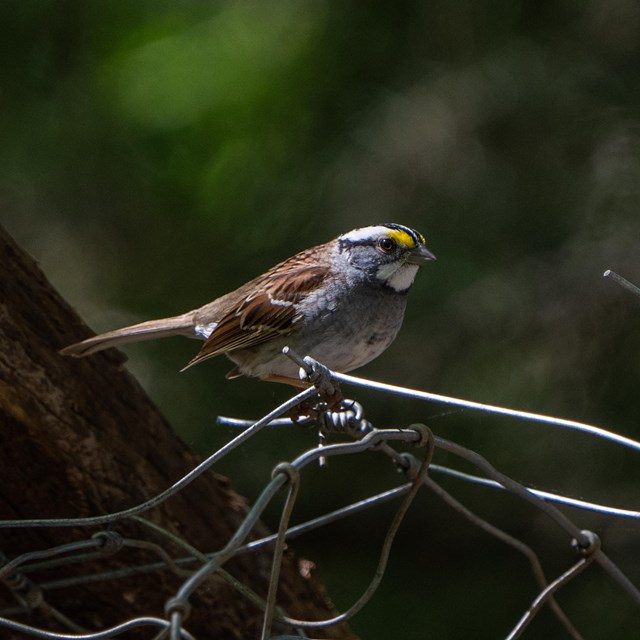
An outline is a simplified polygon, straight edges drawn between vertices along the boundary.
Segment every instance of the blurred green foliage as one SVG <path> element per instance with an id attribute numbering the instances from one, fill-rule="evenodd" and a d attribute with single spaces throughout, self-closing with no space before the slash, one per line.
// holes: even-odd
<path id="1" fill-rule="evenodd" d="M 96 330 L 184 311 L 228 291 L 292 253 L 354 227 L 382 221 L 398 221 L 423 230 L 439 261 L 423 270 L 412 293 L 404 329 L 392 348 L 362 373 L 385 381 L 594 422 L 638 438 L 639 301 L 600 276 L 608 267 L 640 284 L 640 5 L 633 0 L 465 0 L 364 3 L 332 0 L 229 2 L 34 0 L 1 3 L 0 189 L 2 221 L 40 261 L 50 278 Z M 381 591 L 353 625 L 366 638 L 392 637 L 401 623 L 405 638 L 495 638 L 504 635 L 536 592 L 524 561 L 487 538 L 428 496 L 402 531 Z M 638 509 L 638 457 L 583 437 L 354 391 L 377 425 L 425 421 L 441 434 L 477 449 L 513 478 L 563 492 Z M 131 367 L 186 440 L 204 455 L 230 436 L 213 424 L 215 414 L 259 416 L 287 395 L 286 389 L 249 380 L 225 382 L 226 361 L 211 361 L 180 376 L 177 372 L 198 346 L 178 339 L 127 348 Z M 295 543 L 296 550 L 313 558 L 338 607 L 346 608 L 371 575 L 390 509 L 347 522 Z M 397 480 L 373 454 L 310 473 L 296 511 L 299 519 L 366 495 Z M 559 597 L 590 638 L 634 637 L 639 617 L 624 594 L 603 579 L 581 579 Z M 533 544 L 546 557 L 549 575 L 556 575 L 572 560 L 566 539 L 512 499 L 445 483 L 481 514 Z M 314 444 L 312 432 L 263 434 L 219 467 L 252 499 L 266 481 L 272 465 Z M 584 525 L 598 529 L 615 559 L 640 584 L 639 526 L 571 513 Z M 526 637 L 561 637 L 555 622 L 543 614 Z"/>

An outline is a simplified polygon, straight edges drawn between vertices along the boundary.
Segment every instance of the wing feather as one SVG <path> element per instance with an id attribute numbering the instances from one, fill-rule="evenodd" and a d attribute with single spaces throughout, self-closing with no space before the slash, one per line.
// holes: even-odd
<path id="1" fill-rule="evenodd" d="M 185 368 L 211 357 L 239 349 L 255 347 L 278 337 L 287 335 L 294 331 L 296 323 L 303 317 L 297 309 L 298 303 L 322 284 L 329 270 L 327 266 L 309 266 L 299 255 L 267 272 L 262 278 L 249 284 L 254 285 L 247 288 L 247 295 L 241 296 L 221 318 L 195 358 L 191 360 Z"/>

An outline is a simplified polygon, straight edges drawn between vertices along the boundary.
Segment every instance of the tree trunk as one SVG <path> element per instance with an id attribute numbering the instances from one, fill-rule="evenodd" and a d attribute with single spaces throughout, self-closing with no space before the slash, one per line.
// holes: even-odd
<path id="1" fill-rule="evenodd" d="M 58 349 L 88 335 L 88 329 L 53 289 L 35 264 L 0 227 L 0 504 L 0 519 L 73 518 L 108 514 L 142 503 L 170 486 L 200 462 L 180 440 L 131 375 L 122 368 L 122 360 L 112 352 L 80 360 L 60 357 Z M 111 556 L 27 572 L 28 582 L 14 590 L 0 585 L 0 614 L 15 621 L 68 633 L 74 630 L 60 621 L 59 612 L 82 629 L 96 631 L 138 616 L 164 617 L 164 606 L 185 579 L 168 569 L 64 587 L 48 584 L 66 578 L 157 562 L 158 557 L 148 550 L 125 547 Z M 205 553 L 221 549 L 237 529 L 248 509 L 224 477 L 208 472 L 167 501 L 142 516 L 167 529 Z M 263 613 L 217 574 L 203 584 L 191 601 L 192 609 L 184 627 L 199 639 L 256 638 Z M 333 614 L 320 584 L 302 574 L 294 557 L 285 554 L 277 602 L 291 617 L 320 620 Z M 10 560 L 23 553 L 88 539 L 106 526 L 0 528 L 0 551 Z M 272 548 L 241 555 L 224 566 L 236 579 L 264 597 L 271 565 Z M 158 543 L 173 557 L 185 556 L 185 551 L 148 528 L 125 518 L 110 526 L 125 537 Z M 322 637 L 347 638 L 353 636 L 345 625 L 321 631 Z M 160 630 L 156 628 L 127 633 L 124 637 L 152 638 Z M 0 622 L 1 638 L 25 638 L 21 632 L 8 632 Z M 31 601 L 31 612 L 18 612 L 20 601 Z M 291 629 L 275 625 L 274 632 L 293 633 Z M 264 535 L 262 525 L 252 535 Z M 39 587 L 43 598 L 38 606 Z"/>

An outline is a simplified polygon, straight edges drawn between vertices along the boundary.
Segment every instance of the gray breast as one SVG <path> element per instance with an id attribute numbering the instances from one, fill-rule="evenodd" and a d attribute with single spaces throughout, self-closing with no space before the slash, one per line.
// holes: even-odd
<path id="1" fill-rule="evenodd" d="M 403 320 L 407 299 L 406 294 L 400 294 L 386 287 L 353 288 L 347 293 L 344 289 L 318 303 L 323 302 L 315 305 L 296 340 L 298 348 L 306 353 L 324 362 L 330 367 L 343 372 L 362 366 L 382 353 L 391 343 L 397 335 Z"/>

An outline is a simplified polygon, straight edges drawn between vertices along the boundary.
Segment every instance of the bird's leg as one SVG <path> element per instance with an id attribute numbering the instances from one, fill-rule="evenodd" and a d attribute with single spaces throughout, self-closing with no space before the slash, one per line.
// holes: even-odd
<path id="1" fill-rule="evenodd" d="M 317 395 L 311 397 L 301 403 L 290 412 L 290 416 L 293 421 L 297 421 L 300 417 L 305 416 L 310 418 L 317 422 L 321 422 L 321 416 L 327 412 L 338 411 L 344 398 L 340 388 L 337 385 L 331 395 L 324 394 L 320 390 Z"/>
<path id="2" fill-rule="evenodd" d="M 300 366 L 300 379 L 294 382 L 292 378 L 290 383 L 299 388 L 307 388 L 312 385 L 317 389 L 318 395 L 310 398 L 299 405 L 289 415 L 294 422 L 304 415 L 317 420 L 324 412 L 336 410 L 341 404 L 344 397 L 338 384 L 333 378 L 331 370 L 314 359 L 308 356 L 304 358 L 286 346 L 282 352 Z"/>

